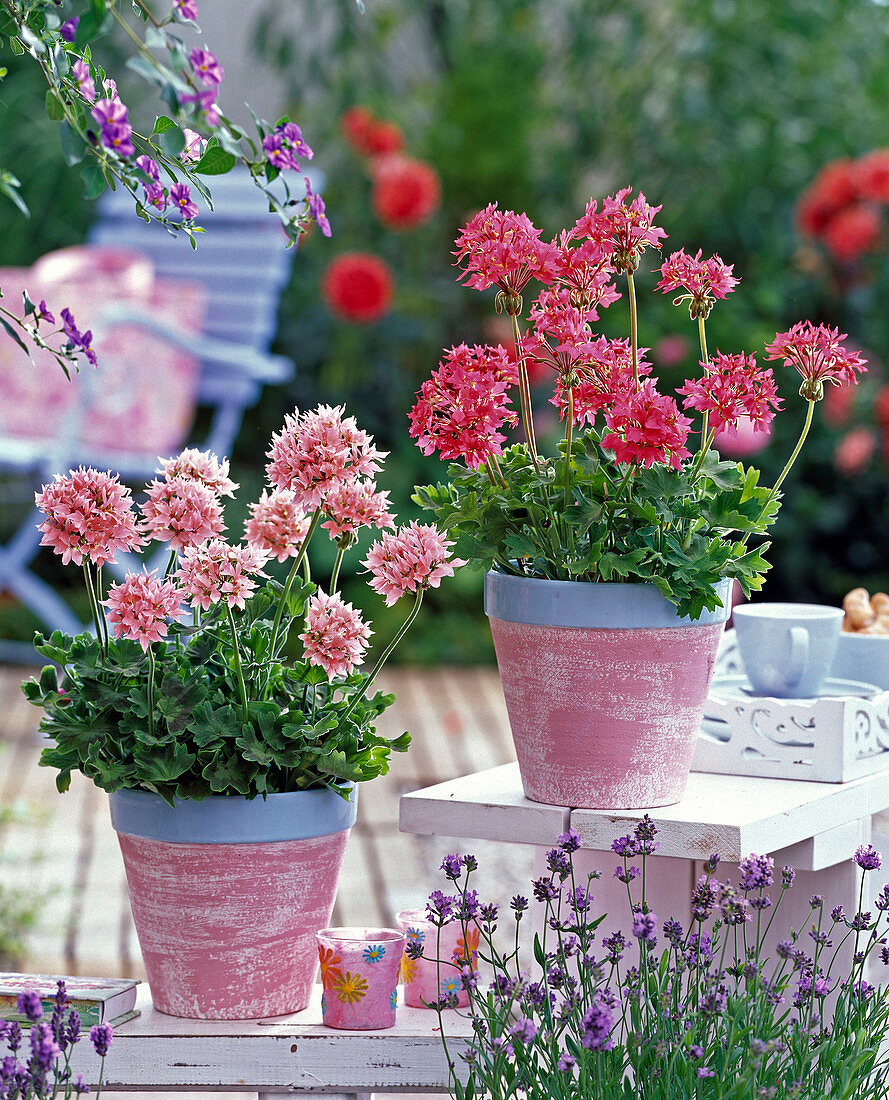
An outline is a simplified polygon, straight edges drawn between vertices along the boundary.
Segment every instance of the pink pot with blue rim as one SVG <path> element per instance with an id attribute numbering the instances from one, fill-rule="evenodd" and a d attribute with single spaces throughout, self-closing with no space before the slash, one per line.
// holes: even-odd
<path id="1" fill-rule="evenodd" d="M 329 925 L 346 843 L 357 813 L 357 789 L 351 787 L 348 801 L 329 790 L 298 791 L 249 800 L 238 796 L 220 796 L 199 800 L 176 800 L 174 807 L 150 792 L 124 789 L 110 794 L 111 814 L 124 859 L 134 920 L 155 1008 L 173 1015 L 204 1019 L 249 1019 L 297 1012 L 307 1005 L 318 967 L 315 931 Z"/>
<path id="2" fill-rule="evenodd" d="M 725 580 L 716 587 L 723 606 L 694 621 L 680 617 L 654 585 L 540 580 L 490 572 L 485 579 L 485 609 L 489 619 L 525 795 L 536 802 L 580 808 L 647 808 L 679 802 L 687 782 L 695 742 L 715 664 L 717 650 L 730 609 L 731 581 Z"/>

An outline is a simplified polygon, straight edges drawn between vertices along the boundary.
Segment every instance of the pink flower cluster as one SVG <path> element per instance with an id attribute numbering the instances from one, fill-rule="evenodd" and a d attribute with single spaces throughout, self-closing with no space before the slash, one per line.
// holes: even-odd
<path id="1" fill-rule="evenodd" d="M 501 345 L 495 347 L 460 344 L 445 351 L 438 368 L 422 386 L 417 401 L 409 415 L 411 424 L 409 433 L 426 456 L 437 450 L 444 461 L 463 459 L 471 468 L 481 467 L 491 456 L 500 455 L 506 438 L 500 430 L 506 424 L 516 424 L 516 416 L 510 405 L 509 389 L 517 380 L 516 368 Z"/>
<path id="2" fill-rule="evenodd" d="M 176 578 L 192 604 L 206 610 L 220 601 L 232 608 L 242 609 L 257 587 L 256 577 L 265 575 L 262 569 L 266 558 L 253 547 L 234 546 L 217 539 L 201 545 L 191 545 L 183 552 Z"/>
<path id="3" fill-rule="evenodd" d="M 674 399 L 658 393 L 652 380 L 646 378 L 637 390 L 618 397 L 606 415 L 607 432 L 602 439 L 602 446 L 613 451 L 617 464 L 639 463 L 648 467 L 658 462 L 677 469 L 690 454 L 685 445 L 692 421 L 680 413 Z"/>
<path id="4" fill-rule="evenodd" d="M 245 524 L 245 540 L 259 553 L 275 558 L 280 562 L 299 554 L 310 527 L 309 516 L 296 504 L 296 494 L 287 489 L 263 490 L 259 501 L 249 505 L 250 515 Z"/>
<path id="5" fill-rule="evenodd" d="M 203 484 L 188 477 L 178 475 L 168 479 L 153 480 L 146 489 L 147 499 L 142 507 L 147 530 L 157 541 L 168 542 L 173 550 L 181 550 L 191 546 L 198 546 L 226 529 L 222 519 L 222 507 L 217 494 Z"/>
<path id="6" fill-rule="evenodd" d="M 683 288 L 699 312 L 693 312 L 693 317 L 708 315 L 713 300 L 726 298 L 735 288 L 740 280 L 732 274 L 734 265 L 726 265 L 717 254 L 703 261 L 701 249 L 693 257 L 681 250 L 673 253 L 661 266 L 661 279 L 656 288 L 666 294 Z"/>
<path id="7" fill-rule="evenodd" d="M 389 512 L 389 491 L 378 492 L 373 480 L 358 480 L 340 484 L 325 496 L 323 509 L 330 518 L 321 525 L 335 539 L 351 536 L 360 528 L 373 526 L 379 529 L 395 527 L 394 518 Z"/>
<path id="8" fill-rule="evenodd" d="M 306 630 L 299 636 L 310 664 L 323 668 L 329 679 L 348 676 L 364 657 L 372 631 L 362 620 L 360 613 L 350 604 L 345 602 L 336 594 L 330 595 L 318 590 L 309 600 L 306 613 Z"/>
<path id="9" fill-rule="evenodd" d="M 583 216 L 576 222 L 575 229 L 578 236 L 592 240 L 611 250 L 611 262 L 620 270 L 635 270 L 638 265 L 640 255 L 649 246 L 659 248 L 661 241 L 667 237 L 666 231 L 654 224 L 654 217 L 663 207 L 651 207 L 641 191 L 631 202 L 626 201 L 633 188 L 628 186 L 605 199 L 600 212 L 596 200 L 590 200 Z"/>
<path id="10" fill-rule="evenodd" d="M 582 367 L 577 371 L 579 379 L 573 388 L 574 425 L 593 424 L 599 411 L 610 409 L 617 400 L 632 393 L 635 389 L 630 341 L 626 339 L 609 339 L 600 335 L 589 343 Z M 559 409 L 563 419 L 568 404 L 566 387 L 559 378 L 551 403 Z M 650 374 L 652 366 L 645 358 L 648 348 L 637 348 L 637 367 L 640 379 Z"/>
<path id="11" fill-rule="evenodd" d="M 110 585 L 107 599 L 102 603 L 108 608 L 108 621 L 116 637 L 138 641 L 143 650 L 147 650 L 150 644 L 165 637 L 168 632 L 168 618 L 179 619 L 185 613 L 181 605 L 183 594 L 172 581 L 160 579 L 143 571 L 129 574 L 122 583 Z"/>
<path id="12" fill-rule="evenodd" d="M 440 586 L 441 579 L 453 575 L 456 568 L 465 564 L 464 560 L 449 557 L 452 544 L 432 525 L 420 524 L 414 521 L 393 534 L 385 533 L 379 541 L 373 544 L 363 564 L 372 575 L 371 587 L 385 598 L 386 605 L 391 607 L 402 595 Z"/>
<path id="13" fill-rule="evenodd" d="M 495 203 L 479 211 L 458 234 L 454 255 L 461 266 L 466 285 L 478 290 L 484 290 L 493 285 L 508 295 L 520 295 L 531 278 L 549 284 L 558 272 L 559 260 L 557 246 L 540 240 L 541 233 L 524 214 L 517 214 L 512 211 L 500 211 Z"/>
<path id="14" fill-rule="evenodd" d="M 273 437 L 266 468 L 269 480 L 276 486 L 294 492 L 299 506 L 307 510 L 318 508 L 329 493 L 358 477 L 372 477 L 381 467 L 381 461 L 385 454 L 374 447 L 372 437 L 357 427 L 354 417 L 343 417 L 344 408 L 321 405 L 315 411 L 286 415 L 284 428 Z"/>
<path id="15" fill-rule="evenodd" d="M 775 340 L 766 347 L 767 358 L 771 360 L 782 359 L 785 365 L 794 367 L 803 379 L 800 394 L 810 400 L 819 400 L 823 395 L 823 385 L 825 381 L 835 384 L 857 383 L 857 374 L 866 371 L 866 360 L 857 353 L 848 350 L 842 343 L 848 336 L 823 324 L 815 325 L 808 320 L 796 324 L 788 331 L 776 335 Z"/>
<path id="16" fill-rule="evenodd" d="M 139 521 L 134 511 L 130 490 L 121 484 L 116 476 L 90 468 L 81 467 L 65 476 L 55 475 L 55 480 L 35 495 L 36 506 L 47 518 L 37 527 L 43 534 L 41 545 L 52 547 L 66 565 L 72 561 L 79 566 L 88 561 L 97 566 L 112 562 L 119 551 L 130 551 L 140 548 L 145 542 Z"/>
<path id="17" fill-rule="evenodd" d="M 755 357 L 742 354 L 724 355 L 717 350 L 701 380 L 688 380 L 676 393 L 687 396 L 682 406 L 687 410 L 693 408 L 709 415 L 709 427 L 718 432 L 737 427 L 742 418 L 748 418 L 754 431 L 766 432 L 771 421 L 783 402 L 777 395 L 776 383 L 771 369 L 758 368 Z"/>
<path id="18" fill-rule="evenodd" d="M 167 479 L 180 477 L 198 482 L 214 493 L 220 496 L 234 496 L 234 491 L 239 486 L 229 478 L 229 459 L 219 459 L 212 452 L 199 450 L 195 448 L 185 448 L 176 458 L 160 459 L 162 472 Z"/>

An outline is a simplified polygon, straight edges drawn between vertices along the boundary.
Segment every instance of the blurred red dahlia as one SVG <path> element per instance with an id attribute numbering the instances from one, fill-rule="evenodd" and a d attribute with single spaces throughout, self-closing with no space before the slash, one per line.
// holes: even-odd
<path id="1" fill-rule="evenodd" d="M 374 183 L 371 200 L 374 211 L 381 222 L 392 229 L 411 229 L 424 223 L 433 215 L 440 202 L 440 184 L 438 175 L 430 165 L 415 159 L 397 155 L 378 158 L 373 167 Z"/>
<path id="2" fill-rule="evenodd" d="M 356 323 L 369 324 L 378 320 L 387 313 L 391 305 L 394 287 L 393 279 L 389 267 L 375 255 L 355 252 L 342 254 L 328 266 L 322 281 L 322 295 L 331 312 L 342 320 Z"/>

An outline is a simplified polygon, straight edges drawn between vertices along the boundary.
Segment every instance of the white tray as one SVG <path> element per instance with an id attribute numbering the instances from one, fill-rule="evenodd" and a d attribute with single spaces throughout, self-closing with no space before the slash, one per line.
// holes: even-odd
<path id="1" fill-rule="evenodd" d="M 842 680 L 828 680 L 817 698 L 794 700 L 758 696 L 749 688 L 737 655 L 733 632 L 727 632 L 720 651 L 717 669 L 705 709 L 692 766 L 695 771 L 840 783 L 889 768 L 889 692 L 868 684 Z"/>

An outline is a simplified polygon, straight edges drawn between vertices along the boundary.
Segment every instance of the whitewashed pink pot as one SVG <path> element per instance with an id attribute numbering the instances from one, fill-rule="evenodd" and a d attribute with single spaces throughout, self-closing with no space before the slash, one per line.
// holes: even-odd
<path id="1" fill-rule="evenodd" d="M 348 801 L 327 790 L 300 791 L 253 799 L 223 796 L 199 800 L 177 800 L 174 807 L 149 791 L 123 790 L 110 794 L 111 815 L 124 858 L 133 915 L 154 1005 L 162 1012 L 197 1019 L 250 1019 L 292 1013 L 306 1008 L 318 966 L 315 932 L 329 925 L 347 838 L 357 814 L 357 790 L 353 787 Z"/>
<path id="2" fill-rule="evenodd" d="M 718 645 L 729 613 L 731 581 L 723 581 L 716 587 L 724 605 L 694 621 L 683 619 L 653 585 L 538 580 L 493 572 L 486 574 L 485 599 L 525 795 L 538 803 L 584 808 L 650 808 L 680 801 L 689 775 L 694 745 L 713 673 Z"/>

